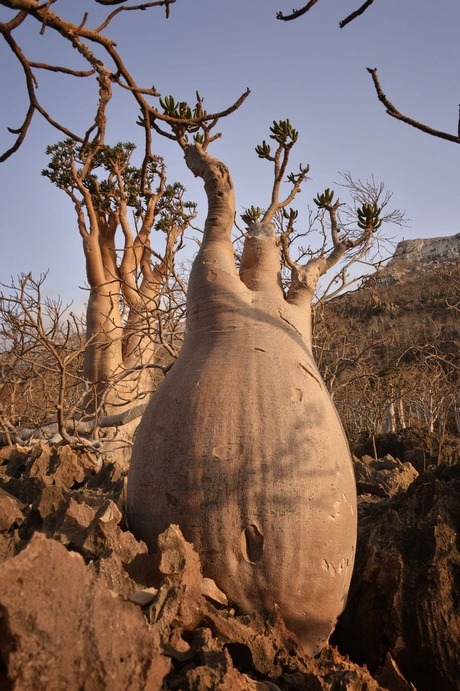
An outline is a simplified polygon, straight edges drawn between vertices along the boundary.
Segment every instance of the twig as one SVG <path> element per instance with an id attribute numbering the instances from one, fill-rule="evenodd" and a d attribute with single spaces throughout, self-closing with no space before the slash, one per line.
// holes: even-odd
<path id="1" fill-rule="evenodd" d="M 343 20 L 339 22 L 340 29 L 344 27 L 356 18 L 365 12 L 372 3 L 373 5 L 374 0 L 366 0 L 360 7 L 349 15 Z"/>
<path id="2" fill-rule="evenodd" d="M 305 6 L 298 10 L 294 10 L 290 15 L 285 15 L 281 12 L 276 13 L 276 18 L 280 20 L 286 21 L 290 21 L 298 18 L 303 15 L 311 9 L 319 0 L 310 0 Z"/>

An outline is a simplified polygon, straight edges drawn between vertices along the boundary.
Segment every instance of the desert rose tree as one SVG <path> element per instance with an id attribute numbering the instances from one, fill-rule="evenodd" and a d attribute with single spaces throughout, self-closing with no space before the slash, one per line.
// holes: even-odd
<path id="1" fill-rule="evenodd" d="M 93 407 L 102 404 L 107 411 L 128 409 L 152 391 L 152 366 L 158 348 L 161 304 L 169 289 L 168 282 L 173 274 L 175 253 L 181 245 L 183 233 L 194 215 L 194 205 L 183 200 L 184 188 L 179 184 L 167 185 L 164 162 L 159 158 L 150 158 L 142 169 L 132 165 L 131 158 L 135 148 L 133 144 L 82 146 L 70 139 L 47 148 L 51 160 L 43 174 L 70 197 L 75 209 L 86 262 L 86 275 L 89 287 L 86 320 L 86 345 L 82 373 L 96 395 Z M 156 239 L 151 241 L 155 231 L 166 238 L 162 254 L 155 250 Z"/>
<path id="2" fill-rule="evenodd" d="M 208 153 L 210 127 L 189 144 L 184 129 L 174 129 L 189 169 L 203 180 L 209 202 L 202 244 L 193 264 L 188 288 L 186 336 L 180 356 L 152 399 L 137 431 L 128 481 L 128 517 L 130 529 L 154 550 L 157 535 L 172 523 L 178 524 L 200 553 L 205 575 L 212 577 L 242 611 L 270 613 L 277 608 L 308 654 L 317 652 L 325 644 L 345 603 L 353 567 L 356 538 L 356 491 L 350 454 L 339 418 L 311 354 L 311 302 L 319 277 L 349 250 L 367 243 L 380 223 L 378 207 L 365 204 L 359 211 L 356 239 L 340 238 L 337 216 L 339 204 L 328 189 L 314 201 L 331 217 L 332 250 L 302 266 L 286 257 L 291 270 L 290 286 L 282 288 L 280 256 L 296 214 L 287 210 L 306 177 L 308 166 L 286 177 L 291 187 L 285 199 L 280 200 L 281 184 L 285 181 L 289 155 L 298 135 L 288 121 L 274 122 L 270 132 L 276 147 L 274 152 L 265 141 L 255 151 L 274 165 L 274 183 L 270 202 L 265 212 L 253 208 L 244 215 L 249 222 L 238 272 L 232 242 L 235 207 L 232 179 L 226 166 Z M 274 218 L 284 211 L 289 227 L 281 237 L 275 233 Z M 171 99 L 163 104 L 170 113 L 181 106 Z"/>

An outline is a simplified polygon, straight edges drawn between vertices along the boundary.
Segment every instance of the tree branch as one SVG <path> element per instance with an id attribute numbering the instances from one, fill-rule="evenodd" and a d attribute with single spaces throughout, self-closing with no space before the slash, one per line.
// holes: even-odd
<path id="1" fill-rule="evenodd" d="M 169 5 L 175 3 L 177 0 L 155 0 L 150 2 L 146 2 L 135 6 L 119 7 L 111 13 L 97 29 L 98 33 L 99 32 L 106 28 L 115 16 L 124 11 L 136 11 L 141 10 L 143 11 L 152 7 L 160 6 L 164 6 L 166 11 L 166 18 L 170 17 Z M 120 4 L 126 0 L 96 0 L 98 3 L 106 6 Z"/>
<path id="2" fill-rule="evenodd" d="M 374 0 L 366 0 L 360 7 L 349 15 L 343 20 L 339 22 L 340 29 L 344 27 L 356 18 L 365 12 L 371 4 L 373 4 Z"/>
<path id="3" fill-rule="evenodd" d="M 298 10 L 293 10 L 291 14 L 285 15 L 281 12 L 276 13 L 276 18 L 280 20 L 287 21 L 295 20 L 308 12 L 319 0 L 310 0 L 307 4 Z M 359 8 L 351 13 L 343 20 L 339 22 L 340 28 L 343 28 L 348 24 L 366 11 L 371 4 L 373 4 L 374 0 L 366 0 Z"/>
<path id="4" fill-rule="evenodd" d="M 427 134 L 456 143 L 460 143 L 460 136 L 447 133 L 446 132 L 437 130 L 415 120 L 401 113 L 386 96 L 382 89 L 378 76 L 376 68 L 367 68 L 367 71 L 371 74 L 378 99 L 382 102 L 386 109 L 386 112 L 391 116 Z"/>
<path id="5" fill-rule="evenodd" d="M 305 6 L 298 10 L 294 10 L 291 14 L 287 15 L 283 15 L 283 12 L 278 12 L 275 17 L 280 20 L 286 21 L 290 21 L 296 19 L 301 16 L 307 13 L 319 0 L 310 0 Z"/>

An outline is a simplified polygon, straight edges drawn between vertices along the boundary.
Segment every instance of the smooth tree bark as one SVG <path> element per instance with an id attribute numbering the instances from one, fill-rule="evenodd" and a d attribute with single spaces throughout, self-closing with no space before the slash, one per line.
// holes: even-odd
<path id="1" fill-rule="evenodd" d="M 188 287 L 186 337 L 178 359 L 152 399 L 138 428 L 128 479 L 127 509 L 130 530 L 155 550 L 156 538 L 170 523 L 177 524 L 200 553 L 205 575 L 211 577 L 241 611 L 271 613 L 277 608 L 308 654 L 317 653 L 326 642 L 345 603 L 353 567 L 356 539 L 356 492 L 350 452 L 338 416 L 311 354 L 311 299 L 320 275 L 356 243 L 341 241 L 333 224 L 334 247 L 329 255 L 313 259 L 304 267 L 291 262 L 292 281 L 286 294 L 280 278 L 280 245 L 271 219 L 291 201 L 309 170 L 290 178 L 294 190 L 283 203 L 279 201 L 279 183 L 285 171 L 287 139 L 281 134 L 277 153 L 273 157 L 266 147 L 264 156 L 275 163 L 275 180 L 271 204 L 261 219 L 249 226 L 238 273 L 231 236 L 235 210 L 233 187 L 229 172 L 223 163 L 209 155 L 200 144 L 185 147 L 185 161 L 192 172 L 203 179 L 209 205 L 202 244 L 193 264 Z M 325 193 L 316 202 L 325 204 L 333 221 L 337 207 Z M 373 230 L 369 223 L 358 241 L 363 242 Z"/>

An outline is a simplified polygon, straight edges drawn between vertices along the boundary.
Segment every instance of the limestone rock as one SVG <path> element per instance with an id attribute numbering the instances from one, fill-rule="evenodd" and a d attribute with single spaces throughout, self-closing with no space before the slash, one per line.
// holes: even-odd
<path id="1" fill-rule="evenodd" d="M 152 586 L 156 582 L 157 568 L 157 561 L 148 552 L 145 544 L 135 539 L 133 535 L 120 527 L 121 513 L 112 500 L 106 500 L 98 510 L 87 530 L 85 539 L 81 546 L 81 551 L 87 559 L 92 561 L 92 567 L 94 571 L 102 576 L 109 587 L 127 599 L 136 588 L 136 583 L 148 587 Z"/>
<path id="2" fill-rule="evenodd" d="M 4 490 L 0 488 L 0 532 L 5 532 L 10 530 L 12 526 L 22 524 L 24 520 L 23 510 L 25 507 L 23 503 L 15 497 Z"/>
<path id="3" fill-rule="evenodd" d="M 204 601 L 201 591 L 202 574 L 199 558 L 192 545 L 185 541 L 178 526 L 172 525 L 158 537 L 158 547 L 160 555 L 159 571 L 164 575 L 164 580 L 149 610 L 148 617 L 152 624 L 155 624 L 158 632 L 158 639 L 163 644 L 169 638 L 172 628 L 180 628 L 184 630 L 191 630 L 199 623 L 204 611 Z"/>
<path id="4" fill-rule="evenodd" d="M 88 454 L 78 453 L 68 445 L 51 447 L 43 442 L 39 442 L 33 448 L 33 452 L 31 456 L 31 464 L 29 475 L 33 477 L 38 475 L 45 478 L 54 484 L 57 484 L 70 489 L 76 485 L 80 485 L 94 473 L 98 467 L 97 461 Z"/>
<path id="5" fill-rule="evenodd" d="M 407 490 L 386 501 L 361 505 L 357 557 L 353 580 L 347 605 L 334 640 L 358 663 L 367 664 L 372 673 L 384 665 L 389 651 L 405 679 L 414 684 L 418 691 L 455 691 L 460 684 L 460 619 L 459 615 L 460 533 L 460 464 L 453 466 L 439 466 L 435 471 L 428 471 L 415 480 Z"/>
<path id="6" fill-rule="evenodd" d="M 376 460 L 369 456 L 365 456 L 361 459 L 353 458 L 358 495 L 369 494 L 380 497 L 390 497 L 407 488 L 418 477 L 418 473 L 414 467 L 408 462 L 403 463 L 388 454 L 384 457 Z"/>
<path id="7" fill-rule="evenodd" d="M 119 691 L 130 689 L 160 689 L 170 664 L 153 648 L 147 625 L 136 605 L 122 601 L 88 571 L 81 556 L 69 552 L 56 541 L 37 533 L 23 552 L 0 566 L 0 646 L 6 669 L 7 681 L 15 688 L 20 689 L 76 691 L 83 688 L 88 691 L 98 691 L 103 688 Z"/>
<path id="8" fill-rule="evenodd" d="M 415 272 L 420 273 L 427 269 L 432 271 L 437 269 L 441 272 L 446 266 L 453 266 L 460 261 L 460 232 L 455 235 L 439 237 L 407 240 L 400 241 L 393 256 L 386 266 L 378 275 L 378 283 L 384 285 L 400 282 Z"/>

